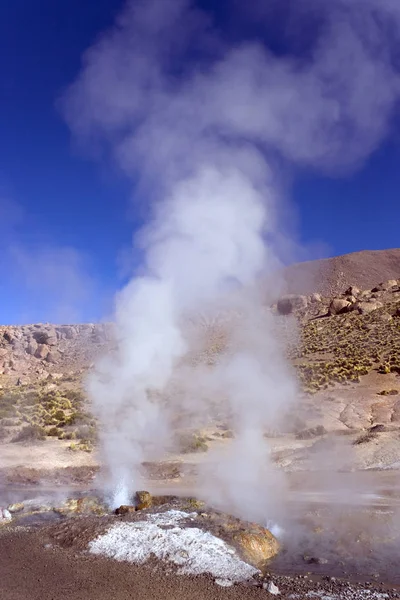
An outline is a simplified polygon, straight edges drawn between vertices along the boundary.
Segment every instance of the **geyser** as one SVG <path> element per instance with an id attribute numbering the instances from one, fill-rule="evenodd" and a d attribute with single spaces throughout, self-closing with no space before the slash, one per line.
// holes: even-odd
<path id="1" fill-rule="evenodd" d="M 259 280 L 279 267 L 281 254 L 289 254 L 294 244 L 286 235 L 287 203 L 282 201 L 282 176 L 294 167 L 320 168 L 333 174 L 359 166 L 385 137 L 399 93 L 399 78 L 391 48 L 400 30 L 389 26 L 400 18 L 396 3 L 380 0 L 290 3 L 291 32 L 301 31 L 310 8 L 315 28 L 296 55 L 288 51 L 276 56 L 268 47 L 268 33 L 276 2 L 254 3 L 259 19 L 265 18 L 265 39 L 247 32 L 233 41 L 189 0 L 141 0 L 128 3 L 114 25 L 85 53 L 81 74 L 62 99 L 65 115 L 74 132 L 92 144 L 109 144 L 115 161 L 134 182 L 136 202 L 148 202 L 147 223 L 135 237 L 135 248 L 143 257 L 142 266 L 117 297 L 115 316 L 118 347 L 114 355 L 101 359 L 87 386 L 101 424 L 102 457 L 110 473 L 109 490 L 116 504 L 127 502 L 138 483 L 140 463 L 149 456 L 160 457 L 173 438 L 172 415 L 179 414 L 190 423 L 204 423 L 220 398 L 219 411 L 237 432 L 231 454 L 218 457 L 215 467 L 202 473 L 203 486 L 211 486 L 220 504 L 250 519 L 264 519 L 273 499 L 279 497 L 281 488 L 272 477 L 263 431 L 274 426 L 296 398 L 296 387 L 268 309 L 268 293 L 260 294 Z M 188 316 L 206 311 L 215 314 L 225 307 L 240 317 L 231 323 L 229 348 L 214 367 L 188 367 L 183 360 L 195 342 L 186 325 Z"/>

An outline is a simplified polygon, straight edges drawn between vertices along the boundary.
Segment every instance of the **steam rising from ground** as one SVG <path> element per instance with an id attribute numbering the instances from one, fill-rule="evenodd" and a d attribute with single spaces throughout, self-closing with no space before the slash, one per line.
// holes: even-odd
<path id="1" fill-rule="evenodd" d="M 264 518 L 268 501 L 273 495 L 263 430 L 274 427 L 296 397 L 296 387 L 285 360 L 271 315 L 264 307 L 271 298 L 261 296 L 257 282 L 280 266 L 279 254 L 292 246 L 284 233 L 286 207 L 280 194 L 282 174 L 294 165 L 336 171 L 356 167 L 377 148 L 387 132 L 400 89 L 392 47 L 399 32 L 392 25 L 400 19 L 396 5 L 389 2 L 339 0 L 333 4 L 316 0 L 292 5 L 290 16 L 301 28 L 309 8 L 315 20 L 315 35 L 302 54 L 276 56 L 258 39 L 241 39 L 229 44 L 207 16 L 187 0 L 148 0 L 128 3 L 113 28 L 85 53 L 83 70 L 64 98 L 65 115 L 75 133 L 111 151 L 114 160 L 133 179 L 137 198 L 149 201 L 148 222 L 134 242 L 144 254 L 142 270 L 116 298 L 117 349 L 114 355 L 103 359 L 89 382 L 90 395 L 103 426 L 103 455 L 111 473 L 110 490 L 116 491 L 115 504 L 126 502 L 138 483 L 138 467 L 145 458 L 160 456 L 173 437 L 172 419 L 178 412 L 187 423 L 204 423 L 213 413 L 230 421 L 237 432 L 231 455 L 219 457 L 217 472 L 204 474 L 204 482 L 213 481 L 219 502 L 251 518 Z M 231 347 L 215 367 L 189 368 L 183 359 L 197 339 L 188 325 L 188 316 L 205 311 L 217 315 L 223 306 L 241 317 L 231 322 Z M 271 18 L 276 2 L 267 3 L 266 18 Z"/>

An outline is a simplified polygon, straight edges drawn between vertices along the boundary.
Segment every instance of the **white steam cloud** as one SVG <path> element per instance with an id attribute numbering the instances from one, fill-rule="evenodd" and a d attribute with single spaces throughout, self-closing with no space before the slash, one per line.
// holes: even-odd
<path id="1" fill-rule="evenodd" d="M 284 237 L 280 180 L 286 166 L 320 168 L 334 172 L 359 166 L 386 137 L 400 91 L 400 82 L 391 48 L 398 35 L 393 25 L 400 17 L 396 4 L 379 0 L 293 2 L 290 12 L 292 30 L 297 16 L 303 24 L 308 9 L 319 26 L 303 55 L 275 55 L 258 39 L 241 39 L 232 44 L 213 26 L 211 19 L 188 0 L 141 0 L 128 3 L 113 28 L 85 53 L 82 72 L 63 99 L 64 113 L 75 135 L 111 150 L 114 160 L 133 180 L 137 197 L 150 202 L 149 223 L 138 236 L 137 245 L 146 253 L 142 274 L 132 280 L 118 296 L 116 304 L 118 347 L 113 357 L 103 358 L 89 384 L 93 403 L 103 425 L 103 456 L 110 470 L 115 503 L 126 502 L 137 484 L 138 465 L 147 457 L 161 452 L 171 442 L 173 414 L 179 413 L 191 423 L 204 423 L 213 410 L 230 421 L 237 434 L 230 455 L 220 456 L 216 471 L 204 473 L 204 479 L 215 484 L 214 494 L 220 504 L 256 520 L 264 517 L 272 485 L 264 471 L 269 468 L 263 431 L 274 426 L 296 396 L 296 387 L 275 332 L 275 326 L 257 286 L 261 276 L 276 270 Z M 186 317 L 206 311 L 218 311 L 222 306 L 240 315 L 240 320 L 232 320 L 230 347 L 214 367 L 190 367 L 183 361 L 195 341 Z M 263 3 L 267 20 L 276 2 Z"/>

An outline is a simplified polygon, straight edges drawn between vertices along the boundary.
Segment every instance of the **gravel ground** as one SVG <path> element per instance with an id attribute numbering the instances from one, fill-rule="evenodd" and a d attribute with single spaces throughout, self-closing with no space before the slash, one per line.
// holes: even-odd
<path id="1" fill-rule="evenodd" d="M 265 589 L 270 580 L 255 579 L 253 584 L 240 584 L 229 587 L 218 586 L 209 576 L 190 577 L 177 575 L 162 563 L 154 561 L 138 566 L 50 545 L 43 530 L 27 530 L 22 528 L 18 530 L 3 530 L 0 535 L 0 596 L 2 600 L 140 600 L 171 599 L 176 600 L 193 598 L 207 600 L 223 598 L 243 600 L 274 597 Z M 297 600 L 304 598 L 320 598 L 324 600 L 348 599 L 377 600 L 400 598 L 399 590 L 389 585 L 363 584 L 353 584 L 333 578 L 310 578 L 272 575 L 272 580 L 280 591 L 279 598 Z"/>

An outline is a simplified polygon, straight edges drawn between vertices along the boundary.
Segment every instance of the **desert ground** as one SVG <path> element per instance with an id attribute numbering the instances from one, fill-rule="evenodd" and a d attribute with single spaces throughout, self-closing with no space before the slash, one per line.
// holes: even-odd
<path id="1" fill-rule="evenodd" d="M 5 510 L 0 527 L 0 592 L 4 600 L 134 598 L 186 598 L 190 595 L 200 598 L 262 598 L 278 592 L 282 598 L 388 598 L 400 596 L 400 516 L 400 250 L 363 253 L 291 267 L 285 275 L 287 287 L 278 290 L 275 301 L 265 307 L 273 316 L 299 387 L 298 401 L 279 426 L 264 432 L 274 468 L 284 477 L 286 491 L 278 505 L 271 508 L 272 523 L 257 523 L 257 527 L 270 528 L 279 541 L 280 551 L 261 563 L 250 561 L 258 570 L 252 578 L 227 583 L 208 573 L 176 574 L 176 566 L 152 556 L 143 565 L 91 553 L 88 544 L 116 522 L 130 526 L 139 520 L 151 521 L 173 509 L 193 512 L 191 528 L 201 519 L 222 519 L 213 505 L 212 486 L 206 494 L 199 483 L 199 471 L 231 449 L 236 432 L 223 420 L 213 416 L 199 427 L 178 431 L 177 443 L 156 460 L 142 462 L 142 485 L 155 499 L 146 507 L 121 516 L 102 506 L 102 459 L 98 440 L 99 426 L 86 392 L 85 379 L 99 356 L 114 350 L 113 324 L 56 325 L 42 324 L 0 328 L 0 507 Z M 189 364 L 205 363 L 210 370 L 229 345 L 229 319 L 198 319 L 202 343 L 188 359 Z M 246 547 L 233 544 L 240 558 L 246 559 Z M 253 532 L 255 526 L 243 521 L 240 532 Z"/>

